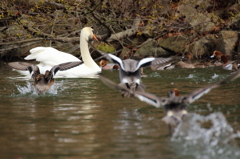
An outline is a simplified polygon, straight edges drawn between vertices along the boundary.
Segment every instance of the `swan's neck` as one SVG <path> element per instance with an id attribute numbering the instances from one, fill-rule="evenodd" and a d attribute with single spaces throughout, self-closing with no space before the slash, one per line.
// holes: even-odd
<path id="1" fill-rule="evenodd" d="M 102 70 L 100 68 L 95 62 L 92 58 L 89 51 L 88 44 L 87 40 L 83 37 L 80 37 L 80 47 L 82 59 L 85 65 L 89 67 L 90 68 L 94 69 L 94 70 L 98 71 Z"/>

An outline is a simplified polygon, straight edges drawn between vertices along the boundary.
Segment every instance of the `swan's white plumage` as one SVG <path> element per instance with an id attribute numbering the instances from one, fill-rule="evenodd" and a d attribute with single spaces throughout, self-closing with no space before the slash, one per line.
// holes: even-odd
<path id="1" fill-rule="evenodd" d="M 101 72 L 101 68 L 95 63 L 90 54 L 88 46 L 88 40 L 93 37 L 92 28 L 88 27 L 86 27 L 82 29 L 80 39 L 80 49 L 84 64 L 65 71 L 59 71 L 55 76 L 55 78 L 74 78 L 85 77 L 89 78 L 96 77 L 97 74 Z M 51 47 L 37 47 L 30 50 L 31 54 L 26 57 L 25 56 L 25 60 L 35 60 L 39 62 L 40 62 L 37 66 L 39 67 L 40 71 L 44 74 L 46 70 L 50 70 L 53 66 L 63 63 L 67 62 L 80 61 L 78 58 L 68 53 L 63 52 Z M 19 71 L 21 74 L 29 76 L 29 73 L 25 71 Z"/>

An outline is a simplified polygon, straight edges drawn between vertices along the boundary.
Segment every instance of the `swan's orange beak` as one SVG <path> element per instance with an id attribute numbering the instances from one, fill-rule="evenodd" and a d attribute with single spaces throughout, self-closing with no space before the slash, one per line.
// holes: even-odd
<path id="1" fill-rule="evenodd" d="M 93 39 L 97 41 L 98 41 L 98 40 L 95 34 L 93 34 Z"/>

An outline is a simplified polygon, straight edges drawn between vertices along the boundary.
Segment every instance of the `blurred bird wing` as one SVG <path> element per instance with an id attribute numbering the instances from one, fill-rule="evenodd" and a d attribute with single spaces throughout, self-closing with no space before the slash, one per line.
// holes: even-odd
<path id="1" fill-rule="evenodd" d="M 165 106 L 168 102 L 168 98 L 163 97 L 159 97 L 153 94 L 148 93 L 146 92 L 142 92 L 136 91 L 135 93 L 134 91 L 134 96 L 138 98 L 139 100 L 147 103 L 158 108 Z"/>
<path id="2" fill-rule="evenodd" d="M 7 63 L 7 65 L 15 69 L 20 70 L 27 71 L 29 66 L 33 65 L 31 63 L 21 62 L 9 62 L 11 63 Z"/>
<path id="3" fill-rule="evenodd" d="M 156 69 L 157 68 L 159 70 L 163 70 L 169 67 L 174 64 L 180 60 L 179 57 L 170 57 L 168 58 L 157 58 L 153 61 L 152 62 L 151 67 Z"/>
<path id="4" fill-rule="evenodd" d="M 204 95 L 208 93 L 214 88 L 218 87 L 220 85 L 216 84 L 212 84 L 214 85 L 210 85 L 206 87 L 197 89 L 188 95 L 185 96 L 184 102 L 189 104 L 192 103 L 200 98 Z"/>
<path id="5" fill-rule="evenodd" d="M 77 61 L 75 62 L 68 62 L 53 66 L 48 75 L 48 77 L 46 77 L 48 80 L 53 78 L 53 77 L 58 71 L 62 71 L 67 70 L 80 65 L 84 62 L 80 61 Z"/>
<path id="6" fill-rule="evenodd" d="M 173 57 L 170 57 L 166 58 L 155 58 L 155 60 L 151 62 L 153 63 L 150 65 L 162 65 L 160 64 L 165 65 L 170 63 L 168 62 L 172 62 L 179 61 L 179 58 Z"/>
<path id="7" fill-rule="evenodd" d="M 155 58 L 154 57 L 150 57 L 148 58 L 144 58 L 139 61 L 137 65 L 137 67 L 136 67 L 134 72 L 141 68 L 141 67 L 145 67 L 150 65 L 153 63 L 151 62 L 155 60 Z"/>
<path id="8" fill-rule="evenodd" d="M 8 63 L 8 67 L 9 66 L 15 69 L 20 70 L 26 71 L 28 70 L 31 75 L 31 78 L 35 79 L 36 76 L 40 74 L 40 72 L 38 66 L 36 66 L 30 63 L 22 62 L 10 62 L 12 63 Z"/>
<path id="9" fill-rule="evenodd" d="M 212 84 L 203 88 L 200 88 L 196 90 L 189 94 L 190 95 L 185 96 L 186 98 L 186 102 L 188 103 L 192 103 L 196 100 L 200 98 L 205 94 L 209 93 L 212 89 L 216 88 L 224 84 L 226 84 L 230 82 L 235 80 L 235 79 L 239 78 L 240 74 L 240 70 L 236 72 L 235 73 L 230 75 L 224 79 L 214 84 Z"/>
<path id="10" fill-rule="evenodd" d="M 28 69 L 30 73 L 32 79 L 34 80 L 40 73 L 39 67 L 35 65 L 32 65 L 28 67 Z"/>
<path id="11" fill-rule="evenodd" d="M 122 83 L 118 84 L 117 84 L 114 82 L 105 77 L 100 75 L 100 79 L 103 83 L 111 88 L 122 91 L 125 91 L 132 95 L 133 95 L 139 99 L 140 100 L 154 106 L 158 108 L 165 105 L 167 102 L 168 98 L 166 98 L 158 97 L 152 94 L 144 92 L 138 91 L 132 91 L 126 87 L 126 85 Z"/>
<path id="12" fill-rule="evenodd" d="M 126 71 L 124 66 L 122 60 L 116 56 L 112 54 L 108 54 L 109 57 L 108 60 L 117 64 L 125 71 Z"/>
<path id="13" fill-rule="evenodd" d="M 125 88 L 125 84 L 118 84 L 101 75 L 99 77 L 102 82 L 109 87 L 113 89 L 124 91 L 130 92 L 128 91 L 130 91 L 126 86 Z"/>

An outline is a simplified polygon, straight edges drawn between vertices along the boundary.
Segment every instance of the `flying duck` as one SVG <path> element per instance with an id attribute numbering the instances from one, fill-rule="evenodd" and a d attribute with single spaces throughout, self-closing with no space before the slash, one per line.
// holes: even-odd
<path id="1" fill-rule="evenodd" d="M 220 86 L 236 79 L 240 76 L 240 70 L 232 74 L 225 78 L 225 79 L 214 84 L 209 85 L 205 87 L 197 89 L 189 94 L 181 96 L 180 97 L 177 89 L 172 90 L 168 92 L 168 97 L 159 97 L 153 94 L 152 94 L 145 92 L 137 91 L 133 91 L 131 90 L 121 86 L 106 78 L 107 77 L 100 76 L 100 80 L 106 85 L 114 89 L 119 90 L 123 92 L 126 91 L 133 96 L 137 97 L 140 100 L 156 107 L 157 108 L 161 108 L 162 106 L 165 110 L 166 116 L 161 119 L 166 122 L 169 126 L 169 132 L 171 132 L 171 126 L 169 125 L 177 125 L 181 122 L 183 118 L 187 113 L 187 106 L 203 96 L 205 94 L 206 94 L 211 91 L 211 90 Z"/>

